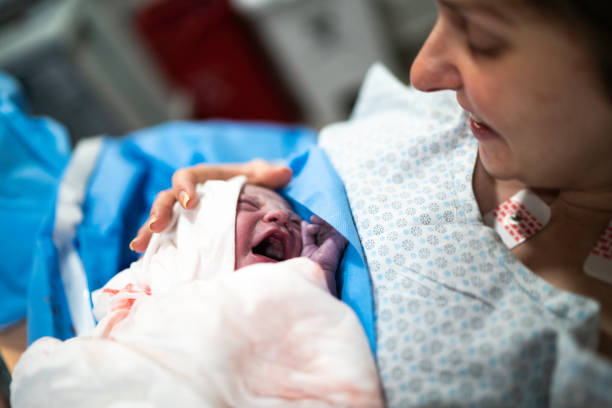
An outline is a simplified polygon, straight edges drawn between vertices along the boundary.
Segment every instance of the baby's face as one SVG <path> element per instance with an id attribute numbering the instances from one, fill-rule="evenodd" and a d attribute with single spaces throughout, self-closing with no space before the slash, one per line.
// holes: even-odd
<path id="1" fill-rule="evenodd" d="M 272 190 L 252 185 L 245 185 L 239 197 L 236 218 L 236 229 L 235 270 L 251 264 L 267 262 L 276 262 L 300 256 L 302 250 L 301 227 L 301 218 L 293 212 L 289 204 L 280 196 Z"/>

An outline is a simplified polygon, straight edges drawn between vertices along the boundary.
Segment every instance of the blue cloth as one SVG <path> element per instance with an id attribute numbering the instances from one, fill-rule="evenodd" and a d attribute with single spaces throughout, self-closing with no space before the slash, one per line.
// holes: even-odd
<path id="1" fill-rule="evenodd" d="M 55 192 L 62 172 L 70 157 L 70 146 L 65 130 L 57 123 L 47 119 L 34 119 L 27 116 L 27 107 L 18 84 L 10 77 L 0 72 L 0 246 L 0 330 L 25 318 L 26 310 L 27 289 L 32 263 L 32 256 L 34 249 L 34 239 L 41 225 L 41 220 L 47 215 L 55 200 Z"/>
<path id="2" fill-rule="evenodd" d="M 293 159 L 290 165 L 294 173 L 293 179 L 283 192 L 292 204 L 298 215 L 307 220 L 313 212 L 324 219 L 345 237 L 349 242 L 337 275 L 338 292 L 342 300 L 348 304 L 355 312 L 362 323 L 372 349 L 375 353 L 375 340 L 373 302 L 370 278 L 366 265 L 364 253 L 353 220 L 350 208 L 343 184 L 324 151 L 319 146 L 312 146 L 306 153 Z"/>
<path id="3" fill-rule="evenodd" d="M 128 244 L 147 217 L 149 209 L 158 191 L 169 187 L 172 174 L 178 168 L 202 162 L 213 163 L 246 161 L 258 157 L 267 160 L 285 160 L 294 169 L 294 179 L 283 192 L 304 218 L 315 212 L 327 220 L 350 240 L 351 244 L 342 263 L 339 279 L 342 298 L 353 307 L 363 324 L 372 346 L 374 342 L 372 303 L 368 272 L 342 184 L 322 150 L 316 146 L 316 135 L 310 130 L 303 128 L 221 122 L 175 122 L 136 132 L 121 139 L 109 139 L 105 141 L 89 183 L 86 198 L 82 208 L 84 216 L 77 230 L 75 246 L 84 265 L 90 291 L 99 288 L 118 271 L 128 266 L 138 255 L 128 250 Z M 29 342 L 47 334 L 64 340 L 74 335 L 57 263 L 57 254 L 51 241 L 52 219 L 48 220 L 38 237 L 30 288 L 28 319 Z"/>
<path id="4" fill-rule="evenodd" d="M 338 277 L 339 292 L 360 318 L 373 350 L 375 345 L 372 296 L 368 271 L 342 183 L 322 150 L 316 146 L 316 134 L 307 128 L 216 121 L 206 122 L 172 122 L 136 132 L 122 138 L 106 138 L 91 174 L 82 208 L 83 218 L 77 228 L 74 245 L 83 263 L 90 291 L 99 288 L 116 273 L 129 265 L 138 255 L 129 250 L 128 244 L 147 217 L 150 206 L 159 191 L 170 187 L 172 174 L 176 169 L 198 163 L 244 162 L 256 158 L 286 161 L 294 171 L 294 179 L 282 192 L 292 203 L 301 217 L 308 218 L 313 212 L 325 219 L 346 237 L 350 243 L 342 262 Z M 29 343 L 45 335 L 65 339 L 74 335 L 58 264 L 58 254 L 52 239 L 55 217 L 55 201 L 63 172 L 70 160 L 69 138 L 65 129 L 52 120 L 32 118 L 27 115 L 26 103 L 17 83 L 10 77 L 0 72 L 0 176 L 0 223 L 3 229 L 0 235 L 0 255 L 4 261 L 0 267 L 0 330 L 27 317 Z"/>

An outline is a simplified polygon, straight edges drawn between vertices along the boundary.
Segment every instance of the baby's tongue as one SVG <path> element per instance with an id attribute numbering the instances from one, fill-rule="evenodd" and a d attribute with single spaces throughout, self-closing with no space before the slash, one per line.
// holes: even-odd
<path id="1" fill-rule="evenodd" d="M 258 245 L 253 249 L 253 252 L 267 257 L 279 261 L 285 260 L 285 252 L 283 243 L 280 239 L 272 235 L 264 240 Z"/>

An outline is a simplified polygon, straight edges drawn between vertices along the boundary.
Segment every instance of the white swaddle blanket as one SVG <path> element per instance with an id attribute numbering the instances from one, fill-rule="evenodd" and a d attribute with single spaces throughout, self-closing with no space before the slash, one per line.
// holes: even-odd
<path id="1" fill-rule="evenodd" d="M 92 334 L 62 342 L 51 338 L 40 339 L 25 352 L 14 371 L 11 398 L 14 407 L 225 407 L 375 407 L 384 406 L 376 368 L 360 323 L 350 308 L 328 293 L 324 273 L 316 264 L 302 257 L 275 264 L 256 264 L 233 273 L 236 202 L 245 178 L 237 178 L 226 182 L 209 182 L 197 189 L 202 201 L 195 210 L 185 211 L 176 206 L 174 224 L 164 232 L 154 236 L 144 256 L 93 295 L 95 313 L 100 322 Z"/>

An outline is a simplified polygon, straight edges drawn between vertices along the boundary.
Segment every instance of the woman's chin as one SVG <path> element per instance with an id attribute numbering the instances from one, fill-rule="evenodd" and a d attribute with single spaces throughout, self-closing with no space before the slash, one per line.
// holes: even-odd
<path id="1" fill-rule="evenodd" d="M 487 142 L 480 142 L 478 152 L 479 156 L 479 160 L 487 174 L 493 178 L 499 180 L 511 180 L 519 178 L 519 174 L 515 170 L 512 162 L 508 158 L 508 154 L 501 154 L 497 149 L 489 147 Z"/>

